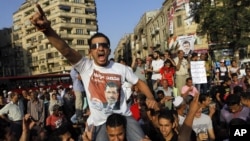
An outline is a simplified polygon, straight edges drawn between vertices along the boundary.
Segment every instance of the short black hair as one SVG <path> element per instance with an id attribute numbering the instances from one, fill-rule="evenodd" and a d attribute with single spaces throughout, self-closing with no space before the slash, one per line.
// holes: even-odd
<path id="1" fill-rule="evenodd" d="M 186 40 L 187 41 L 185 41 L 181 44 L 190 44 L 190 42 Z"/>
<path id="2" fill-rule="evenodd" d="M 126 65 L 126 60 L 124 58 L 120 58 L 118 61 L 118 63 L 124 62 Z"/>
<path id="3" fill-rule="evenodd" d="M 114 113 L 110 115 L 109 115 L 106 122 L 106 128 L 107 126 L 112 127 L 117 127 L 122 125 L 124 128 L 126 132 L 126 126 L 127 122 L 126 117 L 120 114 Z"/>
<path id="4" fill-rule="evenodd" d="M 230 126 L 235 125 L 245 125 L 248 123 L 246 121 L 240 118 L 232 118 L 234 119 L 230 120 L 229 124 Z"/>
<path id="5" fill-rule="evenodd" d="M 158 90 L 156 94 L 158 95 L 159 94 L 163 94 L 164 96 L 164 91 L 162 90 Z"/>
<path id="6" fill-rule="evenodd" d="M 158 120 L 162 118 L 169 120 L 171 123 L 174 123 L 175 119 L 173 115 L 173 112 L 169 110 L 163 109 L 161 111 L 160 109 L 160 114 L 158 116 Z"/>
<path id="7" fill-rule="evenodd" d="M 161 55 L 161 52 L 159 50 L 155 50 L 154 53 L 158 53 L 156 54 Z"/>
<path id="8" fill-rule="evenodd" d="M 226 103 L 228 106 L 232 106 L 236 104 L 239 105 L 241 100 L 239 95 L 237 94 L 231 94 L 227 97 L 226 102 Z"/>
<path id="9" fill-rule="evenodd" d="M 225 83 L 232 80 L 231 79 L 230 77 L 225 77 L 223 81 L 223 83 Z"/>
<path id="10" fill-rule="evenodd" d="M 189 82 L 187 81 L 192 80 L 192 77 L 188 77 L 187 79 L 186 77 L 186 82 Z"/>
<path id="11" fill-rule="evenodd" d="M 207 97 L 210 97 L 210 95 L 206 94 L 200 94 L 199 97 L 199 102 L 201 103 L 206 100 Z"/>
<path id="12" fill-rule="evenodd" d="M 231 77 L 238 76 L 237 73 L 233 73 L 232 72 Z"/>
<path id="13" fill-rule="evenodd" d="M 89 40 L 88 38 L 88 42 L 89 48 L 91 46 L 92 42 L 92 41 L 94 38 L 103 37 L 107 40 L 108 45 L 110 46 L 110 41 L 108 37 L 104 34 L 99 32 L 95 33 L 94 36 L 93 34 Z"/>
<path id="14" fill-rule="evenodd" d="M 245 99 L 250 99 L 250 92 L 244 92 L 240 94 L 241 97 Z"/>

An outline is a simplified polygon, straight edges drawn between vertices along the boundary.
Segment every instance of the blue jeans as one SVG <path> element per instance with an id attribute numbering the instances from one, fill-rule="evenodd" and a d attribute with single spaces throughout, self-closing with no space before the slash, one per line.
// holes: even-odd
<path id="1" fill-rule="evenodd" d="M 127 124 L 126 135 L 126 139 L 129 141 L 139 141 L 143 139 L 145 135 L 144 134 L 144 133 L 139 124 L 132 116 L 126 116 Z M 95 128 L 94 135 L 93 133 L 94 139 L 94 141 L 107 141 L 109 140 L 108 137 L 106 130 L 106 124 L 102 124 L 104 125 L 96 126 Z"/>

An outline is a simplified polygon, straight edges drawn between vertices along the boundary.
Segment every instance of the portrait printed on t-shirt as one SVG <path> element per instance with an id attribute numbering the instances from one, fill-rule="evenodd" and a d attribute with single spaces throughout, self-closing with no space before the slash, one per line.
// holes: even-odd
<path id="1" fill-rule="evenodd" d="M 93 108 L 100 110 L 104 110 L 106 112 L 112 112 L 112 110 L 119 110 L 120 108 L 120 100 L 121 80 L 121 76 L 119 75 L 113 74 L 101 73 L 98 71 L 94 70 L 90 80 L 89 89 L 91 97 L 91 101 Z"/>

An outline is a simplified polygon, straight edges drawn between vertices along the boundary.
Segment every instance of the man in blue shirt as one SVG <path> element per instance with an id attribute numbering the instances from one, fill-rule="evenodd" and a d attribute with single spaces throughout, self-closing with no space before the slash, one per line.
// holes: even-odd
<path id="1" fill-rule="evenodd" d="M 73 89 L 75 96 L 75 112 L 77 120 L 80 120 L 83 114 L 82 112 L 83 110 L 83 99 L 85 96 L 85 92 L 84 87 L 81 80 L 81 77 L 77 71 L 72 67 L 71 72 L 70 70 L 70 74 L 73 84 Z"/>

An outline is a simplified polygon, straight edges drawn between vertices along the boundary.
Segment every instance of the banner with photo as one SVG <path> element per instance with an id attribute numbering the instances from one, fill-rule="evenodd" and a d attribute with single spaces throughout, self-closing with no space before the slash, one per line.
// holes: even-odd
<path id="1" fill-rule="evenodd" d="M 179 45 L 179 50 L 183 50 L 185 54 L 183 55 L 187 56 L 192 54 L 194 49 L 194 45 L 195 39 L 194 35 L 190 35 L 188 36 L 179 36 L 177 39 L 177 41 Z"/>

